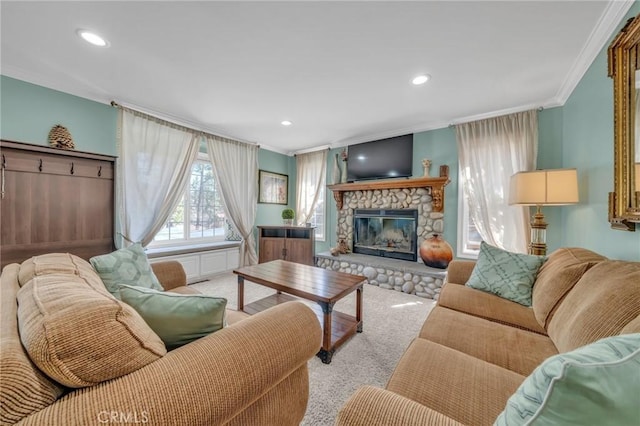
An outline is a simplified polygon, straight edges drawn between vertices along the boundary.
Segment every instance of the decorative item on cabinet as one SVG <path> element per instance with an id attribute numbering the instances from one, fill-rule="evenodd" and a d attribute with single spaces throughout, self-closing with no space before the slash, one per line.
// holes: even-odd
<path id="1" fill-rule="evenodd" d="M 72 137 L 70 133 L 67 128 L 58 124 L 53 127 L 50 131 L 48 137 L 49 144 L 53 147 L 61 149 L 70 150 L 75 149 L 75 145 Z"/>
<path id="2" fill-rule="evenodd" d="M 295 216 L 295 214 L 294 210 L 290 208 L 287 208 L 282 211 L 281 215 L 283 220 L 283 224 L 285 225 L 289 225 L 289 226 L 293 224 L 293 220 Z"/>

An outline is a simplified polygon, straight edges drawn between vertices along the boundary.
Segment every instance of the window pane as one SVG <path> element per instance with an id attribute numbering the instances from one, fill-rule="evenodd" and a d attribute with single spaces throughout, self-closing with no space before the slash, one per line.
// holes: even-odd
<path id="1" fill-rule="evenodd" d="M 166 243 L 180 240 L 185 241 L 203 239 L 224 239 L 225 233 L 225 217 L 219 190 L 216 184 L 211 163 L 207 161 L 196 161 L 192 167 L 190 181 L 185 193 L 179 204 L 165 225 L 155 237 L 153 241 Z"/>
<path id="2" fill-rule="evenodd" d="M 325 238 L 325 191 L 323 186 L 320 190 L 320 193 L 318 197 L 318 201 L 316 206 L 311 220 L 312 222 L 312 226 L 315 226 L 315 236 L 317 240 L 323 241 Z"/>
<path id="3" fill-rule="evenodd" d="M 185 200 L 183 196 L 178 205 L 161 230 L 154 236 L 154 241 L 167 241 L 179 239 L 184 239 L 184 208 Z"/>

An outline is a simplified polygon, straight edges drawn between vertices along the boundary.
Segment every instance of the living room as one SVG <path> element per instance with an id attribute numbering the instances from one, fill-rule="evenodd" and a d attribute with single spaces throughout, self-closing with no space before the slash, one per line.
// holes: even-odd
<path id="1" fill-rule="evenodd" d="M 610 193 L 618 189 L 614 151 L 614 101 L 613 80 L 607 73 L 608 46 L 627 21 L 640 13 L 640 2 L 608 2 L 601 8 L 602 14 L 581 45 L 552 97 L 501 108 L 503 115 L 494 110 L 475 110 L 450 117 L 436 125 L 432 123 L 414 123 L 410 126 L 390 124 L 388 128 L 374 127 L 368 132 L 360 128 L 350 136 L 336 135 L 333 140 L 318 138 L 315 146 L 292 142 L 287 148 L 275 147 L 257 137 L 235 135 L 229 129 L 220 136 L 259 145 L 257 160 L 260 171 L 286 177 L 286 202 L 257 202 L 251 234 L 257 243 L 259 226 L 282 226 L 282 209 L 296 209 L 297 180 L 297 156 L 320 148 L 326 151 L 325 184 L 337 184 L 335 169 L 345 165 L 341 157 L 349 145 L 409 133 L 413 141 L 411 177 L 420 178 L 427 175 L 422 160 L 430 160 L 432 177 L 437 177 L 440 166 L 448 166 L 448 181 L 444 189 L 442 237 L 451 245 L 454 260 L 475 259 L 477 255 L 463 253 L 465 241 L 461 233 L 463 187 L 460 180 L 460 158 L 456 127 L 472 116 L 477 120 L 535 109 L 538 135 L 536 169 L 577 169 L 579 202 L 571 205 L 544 207 L 543 212 L 548 225 L 546 236 L 547 254 L 562 248 L 577 247 L 595 252 L 610 259 L 635 262 L 640 261 L 640 233 L 616 230 L 610 220 Z M 12 2 L 2 2 L 2 54 L 0 139 L 37 146 L 48 146 L 51 128 L 59 124 L 68 129 L 78 152 L 115 157 L 120 155 L 119 115 L 125 110 L 139 110 L 143 114 L 211 135 L 234 120 L 227 117 L 210 126 L 193 118 L 199 115 L 186 110 L 182 114 L 132 98 L 120 97 L 104 89 L 100 81 L 87 78 L 60 79 L 61 74 L 72 74 L 74 61 L 95 60 L 101 64 L 109 62 L 90 51 L 85 59 L 66 57 L 67 68 L 46 68 L 38 62 L 31 70 L 25 68 L 33 58 L 23 58 L 14 41 L 20 32 L 14 29 L 27 24 L 30 8 L 22 9 Z M 340 244 L 339 220 L 340 214 L 331 189 L 324 187 L 322 234 L 316 238 L 314 253 L 326 253 Z M 184 240 L 176 246 L 169 241 L 156 241 L 148 247 L 159 256 L 185 247 Z M 289 129 L 302 124 L 290 116 L 290 127 L 277 123 L 270 137 L 275 141 Z M 209 240 L 209 248 L 236 249 L 240 242 Z M 237 86 L 241 96 L 249 103 L 254 95 Z M 511 87 L 498 87 L 495 92 L 515 90 Z M 181 96 L 180 89 L 169 89 L 173 96 Z M 241 123 L 235 128 L 250 127 L 254 124 Z M 425 84 L 436 84 L 438 76 L 433 74 L 433 80 Z M 459 99 L 458 103 L 464 103 L 464 96 L 456 94 Z M 531 80 L 548 77 L 532 75 Z M 255 4 L 242 2 L 246 8 Z M 429 86 L 409 88 L 423 90 Z M 299 77 L 288 75 L 293 82 Z M 76 87 L 69 84 L 74 79 Z"/>

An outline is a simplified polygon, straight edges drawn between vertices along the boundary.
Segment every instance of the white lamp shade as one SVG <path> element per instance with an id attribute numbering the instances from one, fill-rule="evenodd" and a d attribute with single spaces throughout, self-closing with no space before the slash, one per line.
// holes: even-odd
<path id="1" fill-rule="evenodd" d="M 539 170 L 527 172 L 519 172 L 511 176 L 510 183 L 510 189 L 509 204 L 526 205 L 563 205 L 574 204 L 578 202 L 578 194 L 577 173 L 577 169 L 553 169 L 551 170 Z"/>

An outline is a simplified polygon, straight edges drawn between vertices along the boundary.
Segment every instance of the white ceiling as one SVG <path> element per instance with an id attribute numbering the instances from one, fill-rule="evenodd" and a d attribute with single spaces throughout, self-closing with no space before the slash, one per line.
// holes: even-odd
<path id="1" fill-rule="evenodd" d="M 453 123 L 537 107 L 562 105 L 631 5 L 629 1 L 522 1 L 306 2 L 145 2 L 1 2 L 1 72 L 5 75 L 106 103 L 111 100 L 152 114 L 216 134 L 256 143 L 278 152 L 289 153 L 326 145 L 338 146 L 446 126 Z M 109 48 L 95 48 L 75 36 L 77 28 L 91 29 L 109 40 Z M 427 72 L 433 79 L 423 86 L 411 85 L 413 76 Z M 290 119 L 294 125 L 285 128 L 279 122 Z"/>

